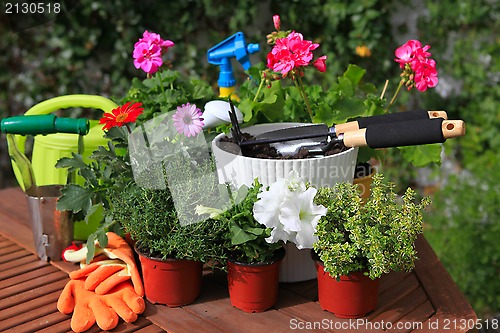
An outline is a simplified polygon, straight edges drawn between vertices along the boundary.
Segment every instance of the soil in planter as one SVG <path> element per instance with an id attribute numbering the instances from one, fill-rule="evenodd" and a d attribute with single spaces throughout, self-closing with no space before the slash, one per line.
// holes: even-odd
<path id="1" fill-rule="evenodd" d="M 269 144 L 262 144 L 258 145 L 253 145 L 245 147 L 245 156 L 249 157 L 267 159 L 299 159 L 310 158 L 314 156 L 309 155 L 307 149 L 301 148 L 296 154 L 292 155 L 287 155 L 285 156 L 279 153 L 274 147 Z M 342 144 L 338 143 L 325 153 L 325 156 L 328 156 L 340 153 L 349 149 Z M 222 142 L 232 143 L 236 145 L 236 143 L 233 138 L 225 136 L 221 139 L 221 143 Z M 256 139 L 255 137 L 247 133 L 243 133 L 243 141 Z M 236 150 L 240 149 L 232 145 L 226 145 L 220 148 L 231 153 L 239 153 L 239 151 L 233 151 L 225 147 L 229 146 L 233 146 Z"/>

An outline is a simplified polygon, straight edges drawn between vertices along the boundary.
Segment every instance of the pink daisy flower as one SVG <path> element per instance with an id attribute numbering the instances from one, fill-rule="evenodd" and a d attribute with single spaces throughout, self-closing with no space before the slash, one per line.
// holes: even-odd
<path id="1" fill-rule="evenodd" d="M 181 106 L 177 107 L 177 111 L 175 113 L 172 117 L 174 121 L 174 126 L 179 134 L 183 134 L 187 137 L 193 137 L 202 131 L 204 125 L 201 109 L 197 108 L 195 104 L 186 103 Z"/>

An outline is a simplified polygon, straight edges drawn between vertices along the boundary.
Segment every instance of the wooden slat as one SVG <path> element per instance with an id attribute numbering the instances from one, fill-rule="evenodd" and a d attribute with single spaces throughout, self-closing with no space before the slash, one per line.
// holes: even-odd
<path id="1" fill-rule="evenodd" d="M 395 306 L 394 304 L 407 297 L 407 295 L 411 293 L 419 287 L 417 278 L 412 274 L 408 274 L 405 279 L 391 289 L 379 295 L 376 308 L 373 312 L 368 315 L 369 320 L 374 320 L 374 318 L 387 311 Z"/>
<path id="2" fill-rule="evenodd" d="M 4 309 L 30 300 L 50 293 L 56 291 L 61 291 L 64 287 L 69 279 L 67 280 L 62 280 L 33 289 L 2 299 L 2 302 L 0 302 L 0 309 Z"/>
<path id="3" fill-rule="evenodd" d="M 11 253 L 19 251 L 24 250 L 23 248 L 18 245 L 12 243 L 8 246 L 6 246 L 0 249 L 0 256 L 6 255 Z"/>
<path id="4" fill-rule="evenodd" d="M 37 310 L 37 314 L 40 313 L 41 316 L 36 317 L 35 319 L 31 319 L 28 321 L 26 321 L 22 324 L 18 325 L 14 328 L 9 329 L 4 331 L 10 333 L 10 332 L 15 333 L 31 333 L 35 331 L 43 329 L 56 324 L 63 321 L 67 319 L 67 317 L 56 310 L 45 315 L 41 314 L 47 312 L 46 309 L 39 309 L 39 312 Z"/>
<path id="5" fill-rule="evenodd" d="M 458 287 L 454 282 L 451 276 L 445 269 L 424 237 L 418 237 L 416 244 L 418 248 L 420 258 L 426 258 L 425 262 L 421 260 L 416 261 L 415 273 L 431 302 L 436 309 L 437 313 L 441 313 L 445 315 L 449 314 L 458 318 L 471 319 L 476 319 L 478 318 Z"/>
<path id="6" fill-rule="evenodd" d="M 435 313 L 435 311 L 432 305 L 429 301 L 427 301 L 421 305 L 408 314 L 408 315 L 400 320 L 401 326 L 391 331 L 397 333 L 406 333 L 414 331 L 419 331 L 425 328 L 423 323 Z"/>
<path id="7" fill-rule="evenodd" d="M 246 313 L 240 310 L 233 308 L 230 302 L 227 289 L 217 284 L 207 280 L 205 288 L 199 300 L 193 304 L 185 307 L 189 311 L 196 314 L 201 317 L 210 321 L 216 326 L 220 328 L 222 332 L 256 332 L 265 331 L 272 327 L 273 332 L 290 332 L 289 325 L 290 317 L 281 312 L 273 309 L 260 313 Z"/>
<path id="8" fill-rule="evenodd" d="M 36 330 L 33 332 L 42 333 L 66 333 L 73 332 L 70 327 L 71 323 L 71 316 L 66 316 L 68 317 L 64 320 L 52 325 L 42 329 Z"/>
<path id="9" fill-rule="evenodd" d="M 47 299 L 47 303 L 45 300 L 45 297 L 40 297 L 43 301 L 41 306 L 35 307 L 30 309 L 24 308 L 24 303 L 15 307 L 21 311 L 18 315 L 5 319 L 0 322 L 0 330 L 3 330 L 12 328 L 16 329 L 28 322 L 35 321 L 39 318 L 53 313 L 57 311 L 55 307 L 56 297 L 55 301 L 52 299 Z"/>
<path id="10" fill-rule="evenodd" d="M 395 323 L 402 318 L 412 311 L 417 308 L 427 300 L 427 297 L 425 293 L 421 288 L 417 288 L 393 304 L 383 312 L 376 315 L 377 316 L 371 315 L 371 321 L 376 322 L 388 322 Z"/>
<path id="11" fill-rule="evenodd" d="M 0 329 L 6 328 L 4 320 L 15 317 L 23 314 L 39 307 L 50 306 L 55 304 L 60 294 L 59 290 L 42 296 L 5 309 L 0 311 Z"/>
<path id="12" fill-rule="evenodd" d="M 7 239 L 3 237 L 1 237 L 0 240 L 0 249 L 11 245 L 11 242 Z"/>
<path id="13" fill-rule="evenodd" d="M 62 280 L 67 280 L 67 274 L 60 271 L 54 271 L 54 272 L 20 283 L 4 288 L 0 290 L 0 299 L 6 298 L 10 296 L 16 295 L 26 291 L 29 291 L 42 286 L 55 282 Z"/>
<path id="14" fill-rule="evenodd" d="M 48 264 L 45 262 L 39 260 L 35 257 L 28 257 L 27 262 L 21 265 L 12 267 L 10 268 L 3 268 L 6 270 L 0 270 L 0 280 L 12 277 L 32 271 L 42 267 L 46 267 Z M 24 261 L 26 260 L 21 260 Z M 10 266 L 12 265 L 7 265 Z"/>
<path id="15" fill-rule="evenodd" d="M 0 289 L 15 285 L 30 280 L 34 279 L 41 276 L 52 273 L 56 271 L 53 266 L 46 266 L 33 271 L 2 280 L 0 280 Z"/>
<path id="16" fill-rule="evenodd" d="M 185 308 L 178 307 L 176 308 L 170 308 L 166 306 L 158 305 L 153 305 L 147 301 L 147 307 L 144 314 L 148 320 L 167 331 L 167 330 L 172 333 L 183 333 L 198 332 L 202 333 L 219 332 L 223 333 L 228 332 L 215 325 L 209 320 L 199 316 Z"/>
<path id="17" fill-rule="evenodd" d="M 32 254 L 24 249 L 19 249 L 21 250 L 16 251 L 6 254 L 0 256 L 0 264 L 8 263 L 14 260 L 22 258 L 30 255 Z"/>

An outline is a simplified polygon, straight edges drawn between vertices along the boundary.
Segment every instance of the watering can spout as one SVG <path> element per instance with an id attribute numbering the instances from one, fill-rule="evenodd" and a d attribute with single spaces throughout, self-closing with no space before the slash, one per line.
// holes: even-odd
<path id="1" fill-rule="evenodd" d="M 207 53 L 208 62 L 211 64 L 218 65 L 220 69 L 218 84 L 220 88 L 220 97 L 227 97 L 233 91 L 236 84 L 230 59 L 235 58 L 242 66 L 246 71 L 250 68 L 251 64 L 249 55 L 258 52 L 260 48 L 259 44 L 251 43 L 246 45 L 245 37 L 243 32 L 238 32 L 223 41 L 209 49 Z"/>

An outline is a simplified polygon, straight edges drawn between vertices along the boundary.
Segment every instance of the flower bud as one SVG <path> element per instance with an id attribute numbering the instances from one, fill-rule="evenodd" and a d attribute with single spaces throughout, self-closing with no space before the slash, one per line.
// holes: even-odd
<path id="1" fill-rule="evenodd" d="M 274 15 L 273 17 L 273 21 L 275 29 L 278 31 L 280 31 L 280 23 L 281 25 L 280 16 L 278 15 Z"/>

